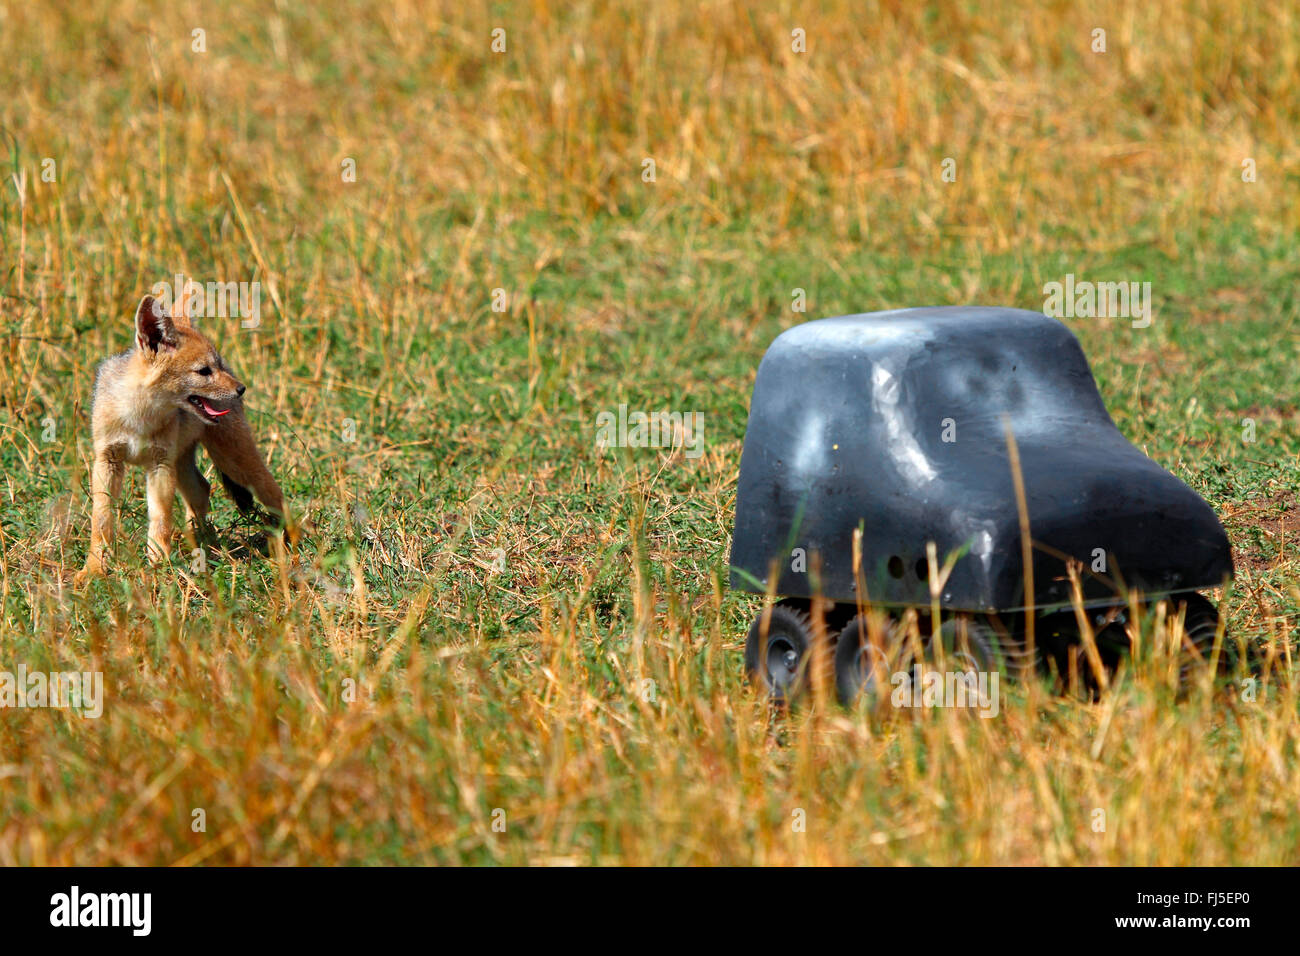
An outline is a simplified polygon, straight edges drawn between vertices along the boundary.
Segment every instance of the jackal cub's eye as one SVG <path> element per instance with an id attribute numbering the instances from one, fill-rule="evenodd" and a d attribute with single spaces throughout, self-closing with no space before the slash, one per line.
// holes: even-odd
<path id="1" fill-rule="evenodd" d="M 204 366 L 195 370 L 200 375 L 206 377 L 212 375 L 212 369 L 208 366 Z"/>

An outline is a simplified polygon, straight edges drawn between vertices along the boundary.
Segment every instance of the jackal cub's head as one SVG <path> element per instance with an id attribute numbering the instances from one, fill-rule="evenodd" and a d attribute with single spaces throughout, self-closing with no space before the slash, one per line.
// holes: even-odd
<path id="1" fill-rule="evenodd" d="M 206 424 L 215 424 L 232 410 L 245 390 L 245 386 L 234 377 L 211 342 L 189 324 L 188 320 L 171 316 L 155 298 L 147 296 L 140 302 L 135 319 L 137 353 L 136 360 L 145 364 L 146 385 L 157 395 L 165 397 Z"/>

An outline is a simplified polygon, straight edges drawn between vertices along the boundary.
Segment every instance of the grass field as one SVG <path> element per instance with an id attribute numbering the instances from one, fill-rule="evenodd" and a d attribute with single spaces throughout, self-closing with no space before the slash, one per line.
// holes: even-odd
<path id="1" fill-rule="evenodd" d="M 0 337 L 0 670 L 103 672 L 105 703 L 98 720 L 51 708 L 0 712 L 0 864 L 467 863 L 1300 864 L 1300 732 L 1295 655 L 1300 623 L 1300 256 L 1300 13 L 1204 2 L 1017 6 L 1000 0 L 928 4 L 542 3 L 272 4 L 0 3 Z M 1044 284 L 1066 276 L 1151 283 L 1157 314 L 1145 330 L 1122 319 L 1071 319 L 1119 429 L 1213 504 L 1234 543 L 1238 580 L 1220 599 L 1230 632 L 1260 646 L 1267 666 L 1252 696 L 1238 675 L 1176 701 L 1157 656 L 1140 657 L 1096 703 L 1013 683 L 995 720 L 948 711 L 856 713 L 819 698 L 791 713 L 774 712 L 743 680 L 743 636 L 762 600 L 725 587 L 735 485 L 754 370 L 778 332 L 808 318 L 909 305 L 979 303 L 1042 309 Z M 305 530 L 301 551 L 288 559 L 213 492 L 221 546 L 201 574 L 182 548 L 159 570 L 144 563 L 144 502 L 138 469 L 127 481 L 116 573 L 80 592 L 70 585 L 88 547 L 89 404 L 95 363 L 131 344 L 130 314 L 145 291 L 176 275 L 262 284 L 261 325 L 214 317 L 203 324 L 248 388 L 250 419 Z M 702 412 L 705 453 L 595 448 L 595 418 L 620 406 Z"/>

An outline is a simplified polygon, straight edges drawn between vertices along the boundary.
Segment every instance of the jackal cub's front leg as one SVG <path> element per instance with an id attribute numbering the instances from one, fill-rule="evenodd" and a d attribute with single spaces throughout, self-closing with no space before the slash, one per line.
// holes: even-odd
<path id="1" fill-rule="evenodd" d="M 80 586 L 90 577 L 104 574 L 112 546 L 114 535 L 114 508 L 120 498 L 124 475 L 124 462 L 105 453 L 98 453 L 91 468 L 91 484 L 92 512 L 90 549 L 83 569 L 76 576 L 73 582 Z"/>
<path id="2" fill-rule="evenodd" d="M 175 462 L 163 461 L 152 465 L 148 470 L 146 479 L 149 523 L 148 542 L 148 559 L 151 564 L 157 564 L 170 555 L 173 530 L 172 514 L 177 488 L 177 475 Z"/>

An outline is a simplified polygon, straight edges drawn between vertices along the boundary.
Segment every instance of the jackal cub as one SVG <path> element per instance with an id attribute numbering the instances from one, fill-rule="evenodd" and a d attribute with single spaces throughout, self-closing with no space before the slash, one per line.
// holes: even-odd
<path id="1" fill-rule="evenodd" d="M 179 489 L 193 533 L 206 537 L 210 487 L 194 461 L 197 445 L 203 444 L 238 508 L 244 512 L 254 511 L 253 493 L 281 523 L 285 518 L 281 490 L 267 468 L 244 415 L 242 399 L 246 387 L 234 377 L 211 342 L 183 319 L 171 316 L 152 296 L 143 298 L 135 314 L 136 348 L 103 361 L 97 373 L 92 411 L 94 459 L 91 471 L 92 523 L 89 555 L 75 583 L 105 572 L 113 537 L 113 508 L 120 497 L 126 464 L 139 465 L 145 469 L 149 523 L 147 549 L 152 564 L 170 554 L 174 497 Z"/>

